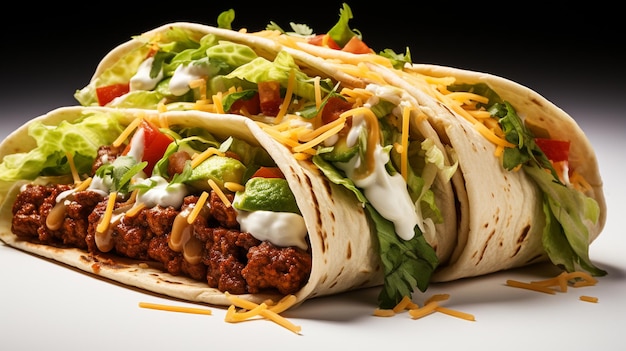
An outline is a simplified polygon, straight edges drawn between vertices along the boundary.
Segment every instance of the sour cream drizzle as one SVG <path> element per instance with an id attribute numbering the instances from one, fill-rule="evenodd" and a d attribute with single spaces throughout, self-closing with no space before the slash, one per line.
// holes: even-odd
<path id="1" fill-rule="evenodd" d="M 150 74 L 154 60 L 154 57 L 149 57 L 139 65 L 137 73 L 130 79 L 130 91 L 143 90 L 153 90 L 156 86 L 163 78 L 163 72 L 161 69 L 155 78 L 151 78 Z"/>
<path id="2" fill-rule="evenodd" d="M 153 176 L 151 177 L 140 181 L 139 184 L 151 185 L 155 184 L 151 188 L 145 191 L 140 191 L 137 196 L 137 203 L 145 204 L 148 207 L 153 207 L 157 205 L 164 207 L 171 206 L 175 208 L 181 208 L 184 198 L 189 192 L 186 186 L 182 183 L 170 184 L 162 176 Z"/>
<path id="3" fill-rule="evenodd" d="M 240 224 L 241 230 L 249 233 L 259 240 L 266 240 L 277 246 L 287 247 L 288 246 L 296 246 L 304 250 L 308 247 L 305 239 L 307 234 L 307 229 L 303 217 L 295 213 L 264 211 L 256 211 L 250 212 L 237 210 L 237 220 Z"/>
<path id="4" fill-rule="evenodd" d="M 374 166 L 365 167 L 372 171 L 364 177 L 356 172 L 363 167 L 362 163 L 370 160 L 363 160 L 358 152 L 350 161 L 343 163 L 337 163 L 337 166 L 346 172 L 347 177 L 354 181 L 356 186 L 362 189 L 365 195 L 375 209 L 385 218 L 394 223 L 396 233 L 401 239 L 410 240 L 415 234 L 415 226 L 421 223 L 415 205 L 407 190 L 407 185 L 403 177 L 398 173 L 392 176 L 387 171 L 385 166 L 390 160 L 389 153 L 378 143 L 374 145 L 367 145 L 374 148 L 373 155 Z M 378 102 L 379 96 L 400 106 L 402 92 L 392 87 L 386 87 L 371 84 L 366 88 L 375 94 L 363 107 L 370 107 Z M 352 122 L 352 126 L 347 137 L 347 145 L 353 145 L 357 142 L 359 136 L 367 125 L 363 116 L 355 115 Z"/>
<path id="5" fill-rule="evenodd" d="M 174 73 L 170 81 L 169 85 L 169 89 L 172 94 L 176 96 L 180 96 L 186 93 L 190 90 L 189 84 L 193 81 L 201 78 L 205 78 L 210 74 L 208 67 L 203 65 L 195 64 L 191 64 L 187 65 L 181 65 L 176 68 Z"/>

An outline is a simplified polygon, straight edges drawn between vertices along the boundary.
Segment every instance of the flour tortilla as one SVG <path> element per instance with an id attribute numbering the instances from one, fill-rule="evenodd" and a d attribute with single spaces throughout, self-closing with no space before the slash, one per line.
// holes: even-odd
<path id="1" fill-rule="evenodd" d="M 447 281 L 485 274 L 547 260 L 547 255 L 542 244 L 542 233 L 545 221 L 543 210 L 542 193 L 531 178 L 522 171 L 507 171 L 502 167 L 501 160 L 494 156 L 495 145 L 482 136 L 468 121 L 437 100 L 422 80 L 412 78 L 414 74 L 436 77 L 455 77 L 457 83 L 486 83 L 504 100 L 510 102 L 535 135 L 553 139 L 571 141 L 569 165 L 589 182 L 591 189 L 585 193 L 599 204 L 600 216 L 596 224 L 587 223 L 590 243 L 597 238 L 606 223 L 606 205 L 597 158 L 589 140 L 574 119 L 561 109 L 533 90 L 510 80 L 494 75 L 449 67 L 423 64 L 406 65 L 404 72 L 400 73 L 378 67 L 370 66 L 374 70 L 383 73 L 390 82 L 408 90 L 419 102 L 443 141 L 452 147 L 458 156 L 460 172 L 464 180 L 463 189 L 458 188 L 459 182 L 454 183 L 459 203 L 459 215 L 463 218 L 456 246 L 449 262 L 439 267 L 432 281 Z"/>
<path id="2" fill-rule="evenodd" d="M 312 270 L 307 284 L 295 294 L 298 304 L 310 298 L 367 287 L 381 285 L 383 276 L 378 253 L 376 237 L 369 224 L 363 208 L 346 189 L 329 182 L 310 165 L 296 161 L 289 151 L 268 136 L 252 121 L 244 117 L 232 115 L 218 115 L 194 111 L 182 111 L 160 113 L 160 118 L 166 118 L 170 125 L 177 124 L 204 128 L 217 137 L 233 136 L 264 147 L 283 172 L 295 196 L 308 230 L 312 253 Z M 201 282 L 179 276 L 174 276 L 142 262 L 118 258 L 108 255 L 91 255 L 83 250 L 51 247 L 18 240 L 11 232 L 11 207 L 22 182 L 17 182 L 13 187 L 3 183 L 2 202 L 0 209 L 0 239 L 7 245 L 78 269 L 129 286 L 188 301 L 227 306 L 231 304 L 225 294 Z M 62 121 L 73 121 L 88 111 L 105 111 L 122 115 L 128 123 L 139 113 L 156 116 L 156 111 L 91 107 L 63 107 L 31 120 L 10 134 L 0 145 L 0 158 L 12 153 L 27 152 L 36 146 L 27 133 L 29 124 L 38 121 L 54 126 Z M 277 299 L 282 296 L 262 294 L 246 294 L 239 297 L 259 303 L 269 298 Z"/>
<path id="3" fill-rule="evenodd" d="M 520 116 L 535 132 L 547 131 L 550 138 L 571 140 L 570 163 L 591 185 L 592 190 L 586 194 L 596 200 L 600 208 L 600 217 L 597 223 L 589 226 L 590 242 L 598 236 L 606 222 L 606 206 L 596 157 L 589 141 L 574 120 L 565 112 L 531 89 L 506 79 L 489 74 L 433 65 L 411 64 L 398 71 L 370 56 L 358 55 L 311 45 L 300 41 L 289 41 L 283 36 L 240 32 L 191 23 L 172 23 L 147 32 L 144 39 L 173 26 L 191 29 L 201 36 L 208 33 L 216 34 L 222 38 L 252 46 L 261 56 L 271 59 L 281 50 L 288 51 L 307 74 L 331 77 L 350 87 L 365 87 L 370 83 L 381 84 L 376 76 L 345 73 L 361 70 L 363 65 L 393 86 L 406 90 L 412 102 L 428 119 L 424 121 L 415 115 L 411 122 L 412 132 L 434 140 L 441 151 L 450 146 L 453 152 L 447 155 L 446 163 L 450 164 L 457 158 L 459 162 L 459 171 L 448 181 L 438 177 L 434 190 L 438 193 L 437 204 L 446 218 L 433 235 L 423 234 L 436 251 L 441 264 L 431 280 L 435 282 L 471 277 L 548 260 L 541 240 L 545 219 L 542 207 L 542 193 L 525 172 L 511 172 L 504 170 L 500 160 L 494 156 L 495 146 L 476 131 L 472 125 L 436 99 L 427 83 L 413 76 L 425 75 L 437 77 L 452 76 L 465 83 L 486 83 L 505 100 L 511 102 Z M 103 59 L 92 78 L 93 83 L 103 72 L 132 48 L 142 45 L 142 41 L 132 40 L 113 50 Z"/>
<path id="4" fill-rule="evenodd" d="M 292 56 L 301 70 L 311 77 L 319 76 L 323 78 L 329 78 L 341 83 L 341 87 L 358 88 L 365 88 L 369 82 L 365 79 L 349 74 L 338 68 L 334 63 L 302 49 L 300 43 L 292 43 L 286 46 L 287 41 L 282 41 L 274 34 L 268 31 L 250 33 L 243 31 L 229 30 L 196 23 L 180 22 L 175 22 L 152 29 L 135 38 L 112 49 L 100 62 L 90 80 L 90 84 L 96 84 L 99 78 L 119 60 L 123 60 L 128 53 L 142 46 L 151 39 L 174 27 L 183 29 L 193 34 L 189 35 L 196 40 L 208 34 L 213 34 L 224 40 L 247 45 L 253 49 L 258 55 L 272 61 L 280 51 L 286 51 Z M 457 212 L 457 202 L 452 184 L 443 171 L 439 171 L 431 190 L 435 193 L 435 202 L 443 217 L 442 221 L 435 223 L 435 229 L 423 233 L 426 240 L 435 249 L 439 262 L 445 262 L 449 259 L 456 244 L 457 233 L 459 226 Z M 431 139 L 445 156 L 445 164 L 448 166 L 454 163 L 447 155 L 439 136 L 430 124 L 414 115 L 411 119 L 410 134 L 420 139 Z M 127 83 L 134 72 L 125 72 L 126 76 L 120 76 L 120 83 Z M 457 182 L 463 182 L 457 174 L 452 181 Z M 353 54 L 353 62 L 359 62 Z M 137 66 L 142 62 L 134 62 Z"/>

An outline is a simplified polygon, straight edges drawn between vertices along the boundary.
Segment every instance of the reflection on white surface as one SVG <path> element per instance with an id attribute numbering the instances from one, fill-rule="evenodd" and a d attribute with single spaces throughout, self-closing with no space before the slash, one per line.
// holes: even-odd
<path id="1" fill-rule="evenodd" d="M 567 103 L 567 110 L 573 116 L 585 116 L 580 122 L 596 150 L 605 184 L 605 192 L 609 212 L 605 229 L 591 247 L 590 253 L 593 263 L 609 272 L 595 287 L 569 288 L 567 292 L 550 295 L 504 286 L 507 279 L 530 281 L 554 276 L 550 265 L 541 265 L 443 284 L 435 284 L 424 294 L 416 293 L 413 301 L 420 303 L 432 294 L 449 293 L 451 298 L 441 304 L 476 316 L 475 323 L 436 313 L 415 321 L 405 313 L 386 318 L 372 316 L 378 292 L 376 288 L 311 300 L 283 315 L 302 328 L 302 335 L 297 335 L 268 321 L 261 320 L 232 324 L 224 322 L 225 310 L 214 307 L 212 316 L 159 311 L 139 308 L 138 303 L 142 301 L 179 305 L 195 305 L 163 298 L 98 279 L 46 260 L 0 245 L 0 350 L 30 350 L 41 349 L 86 350 L 136 349 L 167 350 L 198 349 L 214 350 L 235 345 L 246 348 L 261 349 L 319 350 L 335 345 L 384 349 L 392 345 L 425 350 L 452 348 L 469 349 L 479 346 L 483 349 L 527 350 L 531 349 L 608 350 L 621 348 L 622 336 L 614 331 L 626 324 L 626 257 L 623 252 L 626 242 L 626 207 L 623 201 L 626 196 L 626 187 L 622 184 L 625 171 L 623 149 L 616 147 L 618 141 L 625 140 L 626 121 L 614 117 L 617 110 L 595 110 Z M 5 136 L 19 124 L 12 121 L 2 126 L 1 136 Z M 598 297 L 599 303 L 582 302 L 579 298 L 582 294 Z"/>

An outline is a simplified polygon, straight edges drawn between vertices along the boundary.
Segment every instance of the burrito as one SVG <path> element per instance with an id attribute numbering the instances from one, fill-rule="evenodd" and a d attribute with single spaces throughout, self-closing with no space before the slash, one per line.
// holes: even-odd
<path id="1" fill-rule="evenodd" d="M 218 305 L 230 305 L 226 292 L 258 303 L 295 294 L 298 303 L 308 298 L 381 284 L 383 276 L 376 237 L 362 208 L 346 188 L 329 182 L 314 168 L 303 166 L 281 144 L 274 141 L 251 120 L 240 116 L 177 111 L 161 113 L 155 111 L 76 106 L 60 108 L 30 121 L 7 137 L 0 146 L 2 198 L 0 239 L 8 245 L 126 285 L 185 300 Z"/>
<path id="2" fill-rule="evenodd" d="M 455 210 L 448 213 L 449 225 L 439 225 L 436 236 L 425 230 L 424 235 L 436 249 L 439 262 L 433 281 L 444 281 L 484 274 L 548 260 L 568 271 L 580 269 L 599 275 L 606 273 L 594 266 L 589 257 L 589 246 L 602 230 L 606 220 L 606 209 L 598 163 L 593 149 L 584 133 L 572 117 L 536 92 L 515 82 L 493 75 L 453 68 L 412 63 L 409 51 L 401 55 L 387 49 L 377 54 L 365 44 L 359 31 L 348 26 L 352 13 L 350 7 L 344 4 L 337 24 L 326 33 L 316 34 L 306 25 L 291 23 L 292 32 L 284 30 L 274 22 L 260 32 L 234 31 L 229 28 L 235 13 L 226 12 L 217 20 L 220 28 L 191 24 L 174 24 L 169 28 L 178 27 L 213 34 L 221 38 L 262 49 L 258 52 L 271 60 L 287 52 L 311 76 L 329 77 L 350 89 L 402 91 L 401 103 L 412 107 L 411 123 L 416 122 L 420 134 L 435 143 L 443 155 L 445 166 L 458 165 L 453 174 L 437 178 L 438 188 L 454 196 Z M 83 104 L 134 105 L 138 102 L 149 108 L 181 108 L 172 95 L 178 76 L 171 65 L 169 75 L 148 59 L 128 54 L 141 44 L 135 39 L 113 50 L 103 59 L 88 86 L 77 92 L 75 96 Z M 205 93 L 215 99 L 225 88 L 220 74 L 209 73 Z M 114 97 L 99 99 L 96 91 L 121 83 L 128 87 Z M 149 89 L 135 88 L 133 82 L 147 76 L 147 65 L 159 88 Z M 144 42 L 165 31 L 164 26 L 147 33 Z M 197 91 L 194 104 L 183 108 L 198 108 Z M 149 95 L 158 95 L 152 99 L 136 97 Z M 388 122 L 397 115 L 380 119 Z M 205 52 L 211 62 L 211 49 Z"/>
<path id="3" fill-rule="evenodd" d="M 507 79 L 489 74 L 442 66 L 409 63 L 395 70 L 369 64 L 372 70 L 385 76 L 389 82 L 405 88 L 425 108 L 432 124 L 445 144 L 456 150 L 460 172 L 464 178 L 465 198 L 458 197 L 464 229 L 459 231 L 458 244 L 448 262 L 439 268 L 432 281 L 445 281 L 484 274 L 547 260 L 569 272 L 580 270 L 599 276 L 606 275 L 605 271 L 593 264 L 589 256 L 589 246 L 601 232 L 606 221 L 606 208 L 598 162 L 590 142 L 574 119 L 544 97 L 529 88 Z"/>
<path id="4" fill-rule="evenodd" d="M 4 142 L 0 179 L 13 186 L 4 199 L 5 211 L 3 241 L 63 261 L 65 249 L 72 253 L 69 264 L 106 277 L 157 292 L 218 304 L 226 304 L 226 293 L 242 295 L 260 302 L 272 291 L 281 296 L 294 294 L 298 300 L 381 284 L 379 307 L 390 308 L 417 289 L 425 291 L 439 262 L 451 255 L 457 230 L 456 206 L 452 182 L 460 181 L 454 160 L 409 93 L 388 84 L 366 86 L 361 79 L 337 71 L 294 49 L 284 50 L 268 38 L 259 43 L 255 36 L 193 24 L 165 25 L 108 54 L 118 59 L 101 65 L 102 73 L 77 95 L 87 105 L 52 112 L 27 124 Z M 131 136 L 126 132 L 141 113 L 161 134 L 172 138 L 157 142 L 165 151 L 158 152 L 147 146 L 133 150 L 135 135 L 147 134 L 142 127 Z M 98 112 L 99 120 L 116 121 L 123 116 L 113 141 L 70 140 L 82 136 L 109 135 L 96 127 L 83 132 L 81 126 L 100 125 L 81 116 Z M 75 188 L 92 193 L 104 186 L 104 192 L 89 202 L 95 207 L 82 207 L 88 218 L 79 218 L 81 225 L 65 224 L 78 197 Z M 288 187 L 273 187 L 240 170 L 254 170 L 258 164 L 265 170 L 279 169 Z M 170 189 L 172 183 L 183 185 L 193 199 L 171 203 L 172 195 L 153 195 L 153 189 Z M 203 163 L 228 158 L 228 171 L 198 170 L 210 168 Z M 259 146 L 269 155 L 260 160 L 252 157 L 265 154 L 231 141 L 229 137 Z M 53 170 L 57 187 L 31 187 L 24 185 L 48 180 Z M 185 159 L 208 151 L 215 152 L 203 162 Z M 155 264 L 162 266 L 160 275 L 138 267 Z M 29 133 L 37 142 L 14 146 Z M 164 207 L 169 210 L 172 221 L 159 220 Z M 208 206 L 205 216 L 186 214 Z M 289 212 L 285 221 L 267 213 Z M 180 283 L 180 275 L 197 279 L 192 283 Z M 137 229 L 128 223 L 148 224 L 148 228 Z M 230 159 L 248 157 L 240 166 Z M 120 85 L 133 86 L 128 92 L 117 90 Z M 86 144 L 92 148 L 89 152 L 74 148 Z M 205 192 L 208 205 L 197 204 Z M 129 150 L 118 145 L 129 138 Z M 178 227 L 188 218 L 189 230 Z M 110 271 L 93 261 L 109 263 Z M 238 148 L 229 159 L 229 146 Z M 125 84 L 119 72 L 129 73 Z M 228 222 L 214 223 L 221 216 Z M 84 230 L 73 235 L 75 226 Z M 163 225 L 152 228 L 153 221 Z"/>
<path id="5" fill-rule="evenodd" d="M 458 191 L 463 191 L 462 178 L 457 172 L 454 150 L 447 150 L 414 99 L 402 89 L 379 80 L 374 84 L 338 69 L 322 60 L 299 49 L 291 42 L 282 43 L 279 29 L 253 33 L 222 28 L 192 23 L 172 23 L 151 30 L 114 49 L 102 60 L 88 85 L 75 93 L 77 100 L 84 106 L 102 105 L 117 108 L 142 108 L 163 111 L 190 110 L 221 114 L 240 114 L 257 122 L 266 133 L 285 146 L 302 162 L 311 162 L 329 180 L 350 190 L 362 207 L 366 209 L 381 242 L 381 257 L 394 256 L 383 261 L 387 286 L 404 286 L 400 293 L 396 288 L 383 289 L 384 300 L 395 302 L 412 292 L 414 287 L 425 290 L 431 277 L 428 271 L 451 257 L 458 235 L 457 204 L 452 184 L 457 183 Z M 358 37 L 352 36 L 351 52 L 372 52 Z M 423 248 L 403 246 L 423 236 L 427 240 Z M 388 58 L 366 54 L 373 61 L 389 62 Z M 387 239 L 380 239 L 390 233 L 395 243 L 386 248 Z M 424 259 L 432 249 L 437 260 Z M 392 223 L 387 230 L 378 219 Z M 423 265 L 427 274 L 415 270 Z"/>
<path id="6" fill-rule="evenodd" d="M 537 92 L 516 82 L 490 74 L 437 65 L 417 64 L 411 61 L 410 53 L 398 54 L 389 49 L 377 54 L 389 60 L 373 59 L 311 41 L 295 38 L 284 32 L 277 41 L 298 49 L 334 68 L 370 84 L 381 81 L 404 90 L 417 101 L 419 108 L 436 130 L 446 150 L 453 150 L 463 182 L 452 181 L 458 205 L 458 230 L 452 254 L 439 264 L 432 281 L 446 281 L 485 274 L 548 260 L 569 272 L 580 270 L 599 276 L 606 275 L 605 271 L 592 263 L 589 254 L 589 246 L 601 232 L 606 222 L 606 205 L 597 157 L 585 133 L 571 116 Z"/>
<path id="7" fill-rule="evenodd" d="M 300 300 L 368 286 L 383 285 L 377 302 L 381 308 L 390 308 L 417 289 L 425 291 L 430 283 L 464 278 L 548 260 L 570 271 L 584 269 L 598 276 L 606 273 L 591 263 L 587 248 L 604 226 L 605 208 L 598 168 L 592 148 L 572 118 L 529 89 L 495 77 L 483 87 L 481 74 L 471 72 L 437 71 L 411 62 L 409 53 L 399 54 L 386 50 L 377 54 L 364 43 L 358 31 L 349 28 L 350 8 L 344 3 L 337 26 L 319 36 L 306 26 L 293 24 L 291 33 L 272 23 L 261 32 L 234 31 L 230 27 L 234 14 L 230 10 L 218 17 L 218 27 L 192 23 L 172 23 L 150 30 L 113 49 L 99 64 L 88 85 L 74 94 L 85 111 L 158 116 L 165 131 L 179 119 L 218 137 L 220 151 L 231 137 L 262 147 L 273 161 L 268 168 L 280 170 L 295 200 L 292 213 L 302 217 L 307 246 L 273 244 L 274 234 L 258 235 L 243 225 L 244 219 L 239 215 L 233 229 L 275 248 L 307 252 L 311 267 L 293 290 L 248 282 L 241 294 L 262 301 L 265 291 L 276 291 L 278 295 L 293 294 Z M 76 249 L 73 265 L 104 275 L 103 264 L 83 263 L 84 257 L 108 257 L 97 261 L 131 264 L 126 271 L 108 270 L 109 277 L 154 291 L 226 305 L 225 290 L 214 284 L 216 274 L 240 274 L 259 280 L 260 274 L 241 273 L 221 257 L 219 272 L 204 249 L 207 282 L 192 281 L 165 288 L 161 280 L 176 281 L 193 270 L 183 251 L 176 251 L 180 268 L 167 269 L 167 262 L 135 257 L 124 257 L 125 246 L 107 251 Z M 238 199 L 245 199 L 248 175 L 226 186 L 218 181 L 206 193 L 231 195 L 233 212 L 247 211 Z M 445 99 L 441 91 L 473 94 L 470 105 L 488 123 L 479 125 L 466 119 L 449 93 Z M 136 216 L 134 194 L 148 188 L 146 176 L 122 177 L 130 187 L 120 201 Z M 21 186 L 8 189 L 8 184 L 47 177 L 45 173 L 4 178 L 0 167 L 0 178 L 7 183 L 4 207 L 13 207 Z M 6 227 L 2 237 L 8 244 L 39 248 L 51 258 L 60 257 L 36 239 L 17 239 Z M 3 142 L 2 155 L 36 153 L 37 146 L 26 144 L 15 150 L 15 138 Z M 152 169 L 168 181 L 186 178 L 164 166 L 170 161 L 157 161 Z M 74 167 L 69 167 L 72 150 L 63 148 L 60 156 L 68 177 Z M 82 172 L 63 183 L 79 187 L 87 178 Z M 240 255 L 239 265 L 255 260 L 253 250 Z M 173 140 L 199 139 L 172 129 Z M 16 214 L 3 210 L 3 223 L 15 222 Z M 199 237 L 205 229 L 194 223 L 189 237 Z M 230 202 L 212 196 L 211 209 Z M 41 119 L 62 121 L 59 110 Z M 96 213 L 107 214 L 103 198 Z M 14 162 L 6 169 L 22 168 L 23 162 Z M 156 275 L 150 268 L 155 263 L 163 266 Z M 577 145 L 563 155 L 563 145 Z M 185 185 L 198 191 L 196 181 Z M 456 72 L 462 85 L 453 85 Z M 133 118 L 125 117 L 124 130 Z M 505 143 L 490 136 L 498 133 Z M 126 212 L 110 218 L 126 218 Z M 21 128 L 20 139 L 29 127 Z M 34 227 L 42 228 L 41 217 Z M 592 160 L 583 165 L 581 157 Z"/>

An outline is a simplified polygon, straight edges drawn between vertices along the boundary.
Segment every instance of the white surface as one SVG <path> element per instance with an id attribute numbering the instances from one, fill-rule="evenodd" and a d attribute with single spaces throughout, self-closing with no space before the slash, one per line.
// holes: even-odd
<path id="1" fill-rule="evenodd" d="M 571 288 L 565 293 L 550 295 L 504 286 L 507 279 L 530 281 L 554 276 L 549 266 L 542 265 L 444 284 L 433 284 L 426 293 L 416 293 L 413 300 L 418 303 L 435 293 L 449 293 L 451 298 L 442 305 L 475 315 L 474 323 L 438 313 L 413 321 L 406 312 L 387 318 L 372 316 L 378 292 L 376 288 L 311 300 L 283 315 L 303 329 L 300 336 L 268 321 L 258 320 L 232 324 L 224 322 L 225 309 L 213 307 L 211 316 L 150 310 L 137 307 L 140 301 L 186 306 L 198 306 L 151 295 L 98 279 L 48 261 L 0 245 L 0 350 L 180 350 L 261 349 L 318 350 L 341 347 L 385 350 L 385 348 L 426 350 L 443 349 L 525 350 L 532 349 L 575 350 L 617 350 L 623 346 L 623 327 L 626 323 L 626 237 L 624 233 L 626 226 L 626 187 L 621 183 L 626 173 L 624 152 L 615 145 L 625 137 L 626 122 L 617 118 L 617 111 L 570 104 L 568 111 L 574 116 L 586 117 L 580 123 L 595 146 L 604 179 L 609 213 L 605 230 L 592 245 L 590 255 L 596 265 L 609 272 L 593 287 Z M 581 294 L 599 297 L 598 304 L 579 301 Z M 1 127 L 3 137 L 12 130 L 5 125 Z"/>

